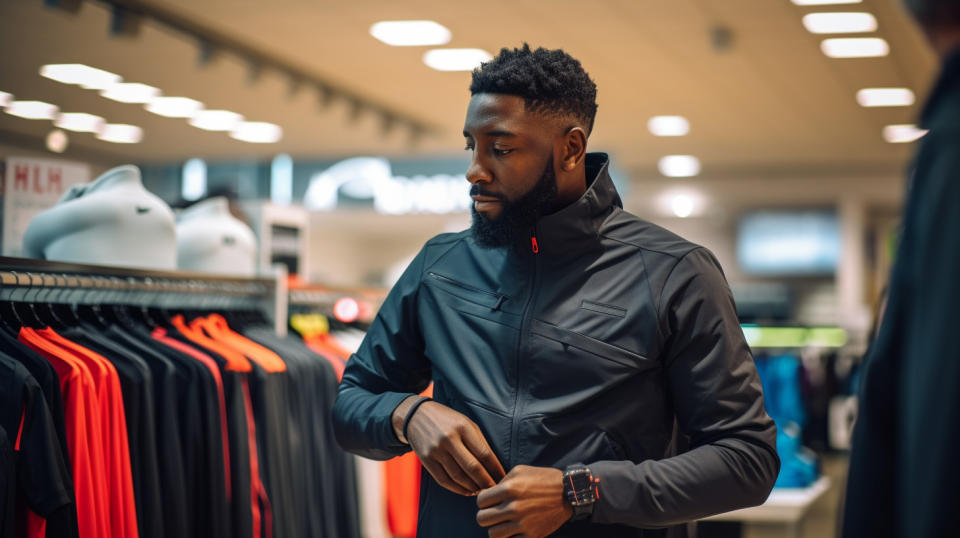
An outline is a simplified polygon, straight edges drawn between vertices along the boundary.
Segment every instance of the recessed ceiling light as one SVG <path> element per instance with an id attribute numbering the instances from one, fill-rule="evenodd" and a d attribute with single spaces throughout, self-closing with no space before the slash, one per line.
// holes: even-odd
<path id="1" fill-rule="evenodd" d="M 106 98 L 120 102 L 127 103 L 147 103 L 160 95 L 160 89 L 145 84 L 137 83 L 117 83 L 102 91 L 100 95 Z"/>
<path id="2" fill-rule="evenodd" d="M 59 129 L 53 129 L 46 137 L 45 142 L 48 150 L 55 153 L 63 153 L 67 148 L 69 141 L 67 134 L 63 131 Z"/>
<path id="3" fill-rule="evenodd" d="M 238 140 L 251 143 L 274 143 L 279 141 L 282 137 L 282 128 L 274 124 L 263 122 L 242 122 L 230 134 L 231 137 Z"/>
<path id="4" fill-rule="evenodd" d="M 0 108 L 8 106 L 13 100 L 13 95 L 9 93 L 0 91 Z"/>
<path id="5" fill-rule="evenodd" d="M 58 107 L 52 104 L 40 101 L 13 101 L 7 105 L 5 110 L 7 114 L 27 119 L 33 119 L 50 120 L 54 119 L 59 111 Z"/>
<path id="6" fill-rule="evenodd" d="M 165 117 L 176 118 L 188 118 L 192 117 L 201 111 L 205 107 L 202 103 L 198 101 L 184 97 L 157 97 L 148 102 L 146 108 L 148 111 Z"/>
<path id="7" fill-rule="evenodd" d="M 913 91 L 907 88 L 865 88 L 858 91 L 856 97 L 857 101 L 861 106 L 870 107 L 909 106 L 914 104 L 915 100 L 915 96 Z"/>
<path id="8" fill-rule="evenodd" d="M 143 136 L 143 132 L 141 128 L 137 126 L 125 124 L 106 124 L 97 136 L 98 139 L 109 142 L 116 143 L 137 143 L 141 141 Z"/>
<path id="9" fill-rule="evenodd" d="M 812 13 L 805 15 L 802 19 L 804 27 L 810 32 L 816 34 L 873 32 L 877 30 L 877 20 L 872 14 L 863 12 L 838 12 L 834 13 Z"/>
<path id="10" fill-rule="evenodd" d="M 907 143 L 912 142 L 924 136 L 928 131 L 923 129 L 919 129 L 915 125 L 909 124 L 900 124 L 896 125 L 889 125 L 884 127 L 882 133 L 885 140 L 890 143 Z"/>
<path id="11" fill-rule="evenodd" d="M 648 128 L 653 135 L 665 137 L 672 136 L 683 136 L 689 133 L 690 127 L 688 120 L 685 117 L 673 115 L 675 116 L 655 116 L 648 120 Z"/>
<path id="12" fill-rule="evenodd" d="M 410 21 L 383 21 L 375 23 L 369 30 L 371 35 L 377 39 L 391 46 L 422 46 L 447 44 L 451 38 L 451 31 L 437 22 L 426 20 L 412 20 Z"/>
<path id="13" fill-rule="evenodd" d="M 827 56 L 833 58 L 853 58 L 886 56 L 889 52 L 889 45 L 883 38 L 830 38 L 822 41 L 821 48 L 822 52 Z"/>
<path id="14" fill-rule="evenodd" d="M 698 175 L 701 169 L 700 161 L 695 157 L 688 155 L 668 155 L 660 159 L 658 166 L 659 170 L 664 176 L 671 177 L 692 177 Z"/>
<path id="15" fill-rule="evenodd" d="M 234 112 L 226 110 L 203 110 L 198 113 L 189 120 L 189 124 L 200 129 L 211 131 L 231 131 L 244 120 L 243 116 Z"/>
<path id="16" fill-rule="evenodd" d="M 40 75 L 65 84 L 76 84 L 87 89 L 105 89 L 114 84 L 121 82 L 122 78 L 116 74 L 82 64 L 49 64 L 40 67 Z"/>
<path id="17" fill-rule="evenodd" d="M 848 4 L 856 4 L 861 2 L 863 0 L 791 0 L 796 5 L 804 6 L 817 5 L 825 5 Z"/>
<path id="18" fill-rule="evenodd" d="M 84 113 L 61 113 L 54 122 L 54 125 L 61 128 L 77 132 L 99 132 L 106 122 L 103 118 L 95 115 Z"/>
<path id="19" fill-rule="evenodd" d="M 690 196 L 683 194 L 678 194 L 673 197 L 671 201 L 671 208 L 675 216 L 682 218 L 688 217 L 693 213 L 694 201 Z"/>
<path id="20" fill-rule="evenodd" d="M 470 71 L 477 67 L 482 63 L 490 60 L 492 57 L 489 53 L 481 49 L 471 48 L 464 48 L 452 49 L 434 49 L 426 52 L 423 57 L 423 62 L 428 66 L 434 69 L 442 71 Z"/>

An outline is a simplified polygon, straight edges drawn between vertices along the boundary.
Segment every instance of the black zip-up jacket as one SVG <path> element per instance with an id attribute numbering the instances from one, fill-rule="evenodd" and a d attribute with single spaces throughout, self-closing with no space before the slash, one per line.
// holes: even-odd
<path id="1" fill-rule="evenodd" d="M 479 248 L 468 231 L 440 235 L 428 241 L 387 297 L 358 352 L 348 362 L 334 409 L 335 432 L 342 447 L 368 458 L 387 459 L 410 450 L 395 436 L 390 415 L 401 401 L 434 381 L 434 398 L 475 421 L 506 470 L 520 464 L 561 469 L 572 463 L 585 463 L 600 480 L 599 497 L 590 520 L 567 524 L 555 534 L 573 536 L 682 536 L 684 527 L 667 528 L 705 516 L 764 502 L 780 469 L 775 449 L 775 425 L 765 412 L 759 378 L 738 322 L 732 297 L 716 259 L 705 249 L 624 211 L 607 170 L 608 160 L 605 154 L 587 155 L 588 190 L 577 202 L 540 219 L 523 245 L 499 249 Z M 479 537 L 488 535 L 476 522 L 476 499 L 445 491 L 424 471 L 421 489 L 418 535 L 424 537 Z"/>

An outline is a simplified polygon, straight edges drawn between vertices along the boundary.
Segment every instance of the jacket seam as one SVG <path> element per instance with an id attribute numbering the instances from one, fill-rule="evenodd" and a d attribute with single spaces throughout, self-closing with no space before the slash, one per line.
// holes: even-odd
<path id="1" fill-rule="evenodd" d="M 665 323 L 666 320 L 661 319 L 661 308 L 663 305 L 663 295 L 673 274 L 677 268 L 690 253 L 705 248 L 701 246 L 697 246 L 680 256 L 665 278 L 658 297 L 655 303 L 655 308 L 657 312 L 658 323 L 657 324 L 659 332 L 660 323 Z M 662 343 L 665 343 L 665 336 L 661 334 Z"/>

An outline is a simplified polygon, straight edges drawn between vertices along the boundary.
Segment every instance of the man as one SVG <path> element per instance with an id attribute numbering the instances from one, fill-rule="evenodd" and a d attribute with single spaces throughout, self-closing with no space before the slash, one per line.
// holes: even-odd
<path id="1" fill-rule="evenodd" d="M 942 71 L 921 116 L 921 126 L 930 131 L 923 138 L 914 165 L 899 248 L 891 278 L 889 297 L 878 336 L 866 358 L 860 395 L 860 413 L 855 429 L 842 532 L 847 537 L 915 536 L 920 537 L 956 536 L 960 527 L 960 468 L 956 455 L 960 442 L 960 363 L 957 348 L 960 296 L 960 166 L 960 0 L 906 0 L 905 5 L 920 24 L 942 63 Z"/>
<path id="2" fill-rule="evenodd" d="M 525 536 L 682 536 L 684 522 L 765 501 L 778 472 L 774 424 L 764 411 L 760 382 L 737 320 L 732 299 L 717 262 L 709 252 L 624 211 L 609 175 L 607 155 L 585 153 L 596 110 L 596 87 L 578 61 L 561 51 L 525 47 L 507 50 L 474 71 L 463 136 L 473 159 L 466 174 L 474 201 L 472 230 L 430 239 L 390 293 L 357 354 L 348 363 L 334 411 L 337 437 L 342 446 L 363 456 L 386 459 L 412 449 L 423 463 L 418 534 L 426 537 Z M 434 380 L 434 400 L 424 400 L 414 395 Z"/>

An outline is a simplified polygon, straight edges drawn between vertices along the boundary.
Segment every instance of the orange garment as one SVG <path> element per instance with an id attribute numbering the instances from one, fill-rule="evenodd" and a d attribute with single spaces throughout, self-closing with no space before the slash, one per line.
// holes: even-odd
<path id="1" fill-rule="evenodd" d="M 275 352 L 231 330 L 224 318 L 216 313 L 208 316 L 194 319 L 189 323 L 192 329 L 205 332 L 209 337 L 233 349 L 254 361 L 268 373 L 274 373 L 286 371 L 286 364 Z"/>
<path id="2" fill-rule="evenodd" d="M 80 538 L 97 538 L 109 535 L 106 511 L 108 504 L 105 491 L 102 452 L 98 449 L 101 436 L 94 434 L 100 430 L 97 414 L 96 391 L 90 371 L 77 357 L 42 338 L 29 328 L 21 328 L 18 339 L 49 361 L 57 372 L 63 396 L 67 442 L 74 485 Z"/>
<path id="3" fill-rule="evenodd" d="M 232 371 L 243 372 L 248 372 L 253 371 L 248 359 L 242 354 L 236 351 L 230 347 L 210 338 L 201 331 L 190 326 L 188 326 L 183 316 L 178 314 L 172 318 L 171 323 L 181 334 L 192 342 L 221 356 L 227 361 L 227 369 Z"/>
<path id="4" fill-rule="evenodd" d="M 137 523 L 125 412 L 123 405 L 121 387 L 118 372 L 110 361 L 104 357 L 59 335 L 51 328 L 36 330 L 38 335 L 57 345 L 72 352 L 86 362 L 94 377 L 94 382 L 98 389 L 102 422 L 102 434 L 107 483 L 110 502 L 110 526 L 113 532 L 112 536 L 123 538 L 137 538 L 139 533 Z"/>
<path id="5" fill-rule="evenodd" d="M 384 470 L 388 524 L 393 535 L 398 538 L 411 538 L 416 536 L 417 524 L 419 509 L 419 501 L 421 470 L 421 464 L 417 457 L 412 451 L 399 457 L 386 461 Z M 433 383 L 420 395 L 432 398 L 433 392 Z"/>
<path id="6" fill-rule="evenodd" d="M 316 338 L 317 335 L 303 337 L 304 342 L 307 347 L 327 360 L 334 370 L 338 381 L 342 380 L 345 369 L 346 359 L 341 356 L 337 353 L 329 348 L 320 340 Z"/>

